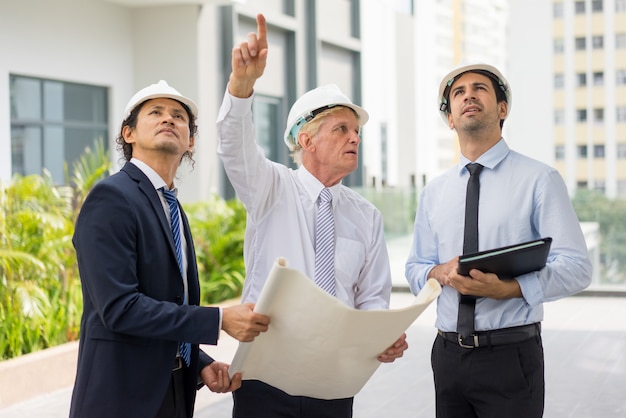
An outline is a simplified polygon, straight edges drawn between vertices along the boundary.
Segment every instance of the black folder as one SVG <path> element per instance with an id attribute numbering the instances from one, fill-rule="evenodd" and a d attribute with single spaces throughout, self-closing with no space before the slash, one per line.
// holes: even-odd
<path id="1" fill-rule="evenodd" d="M 500 279 L 511 279 L 518 276 L 542 269 L 546 264 L 552 240 L 551 236 L 541 239 L 470 254 L 465 254 L 459 257 L 458 274 L 468 276 L 471 269 L 477 269 L 485 273 L 493 273 L 498 275 Z"/>

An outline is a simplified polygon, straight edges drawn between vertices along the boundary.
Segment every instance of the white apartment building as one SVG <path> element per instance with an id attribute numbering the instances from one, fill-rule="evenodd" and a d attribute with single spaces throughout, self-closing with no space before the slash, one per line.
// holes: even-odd
<path id="1" fill-rule="evenodd" d="M 555 165 L 563 175 L 570 189 L 587 188 L 604 192 L 608 198 L 626 197 L 626 0 L 556 0 L 552 2 L 553 92 L 553 125 Z"/>
<path id="2" fill-rule="evenodd" d="M 600 190 L 609 198 L 626 197 L 626 0 L 511 0 L 511 12 L 516 18 L 511 20 L 509 50 L 510 77 L 514 93 L 517 86 L 522 86 L 524 93 L 515 95 L 512 117 L 508 133 L 516 148 L 557 168 L 565 180 L 571 195 L 579 188 Z"/>

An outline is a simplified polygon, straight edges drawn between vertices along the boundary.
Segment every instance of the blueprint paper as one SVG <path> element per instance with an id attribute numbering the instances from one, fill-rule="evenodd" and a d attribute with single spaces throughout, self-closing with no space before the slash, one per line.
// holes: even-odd
<path id="1" fill-rule="evenodd" d="M 358 310 L 348 306 L 319 288 L 315 283 L 299 271 L 288 268 L 286 259 L 278 258 L 274 264 L 255 306 L 255 311 L 270 316 L 271 322 L 268 331 L 255 338 L 254 342 L 240 343 L 230 368 L 230 375 L 241 371 L 244 380 L 258 379 L 293 396 L 307 396 L 322 399 L 335 399 L 351 397 L 357 394 L 381 364 L 376 357 L 395 342 L 442 291 L 437 280 L 430 279 L 411 305 L 405 308 L 389 310 Z"/>

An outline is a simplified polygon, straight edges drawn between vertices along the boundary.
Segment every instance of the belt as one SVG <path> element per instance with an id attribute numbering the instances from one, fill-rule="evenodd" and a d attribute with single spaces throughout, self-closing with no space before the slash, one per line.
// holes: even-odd
<path id="1" fill-rule="evenodd" d="M 457 343 L 464 348 L 474 348 L 501 345 L 514 344 L 519 343 L 540 335 L 541 331 L 541 323 L 535 323 L 527 325 L 486 331 L 479 331 L 462 338 L 457 332 L 445 332 L 438 329 L 438 335 L 448 341 Z"/>
<path id="2" fill-rule="evenodd" d="M 176 357 L 175 358 L 174 363 L 172 371 L 176 371 L 182 369 L 184 363 L 183 359 L 179 356 L 178 356 Z"/>

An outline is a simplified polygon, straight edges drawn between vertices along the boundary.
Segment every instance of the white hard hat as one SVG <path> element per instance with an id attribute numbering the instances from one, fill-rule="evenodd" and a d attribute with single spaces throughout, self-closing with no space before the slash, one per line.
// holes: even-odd
<path id="1" fill-rule="evenodd" d="M 167 98 L 176 100 L 188 106 L 194 117 L 197 117 L 198 110 L 196 104 L 190 99 L 180 94 L 177 90 L 170 86 L 163 79 L 158 82 L 142 89 L 133 95 L 126 107 L 124 113 L 124 121 L 129 116 L 136 106 L 148 100 L 158 98 Z"/>
<path id="2" fill-rule="evenodd" d="M 510 84 L 498 69 L 491 65 L 480 63 L 472 63 L 458 66 L 444 77 L 440 83 L 438 97 L 438 103 L 440 114 L 445 124 L 448 125 L 448 119 L 447 115 L 449 111 L 449 103 L 448 105 L 450 87 L 459 76 L 467 72 L 479 72 L 497 81 L 505 96 L 509 112 L 512 104 L 512 96 Z"/>
<path id="3" fill-rule="evenodd" d="M 369 118 L 368 113 L 362 108 L 356 105 L 334 84 L 321 86 L 309 91 L 303 95 L 293 104 L 288 115 L 286 128 L 284 134 L 284 141 L 290 148 L 297 144 L 297 140 L 298 134 L 302 126 L 313 118 L 322 111 L 335 106 L 344 106 L 350 108 L 357 114 L 359 122 L 359 126 L 363 126 Z"/>

